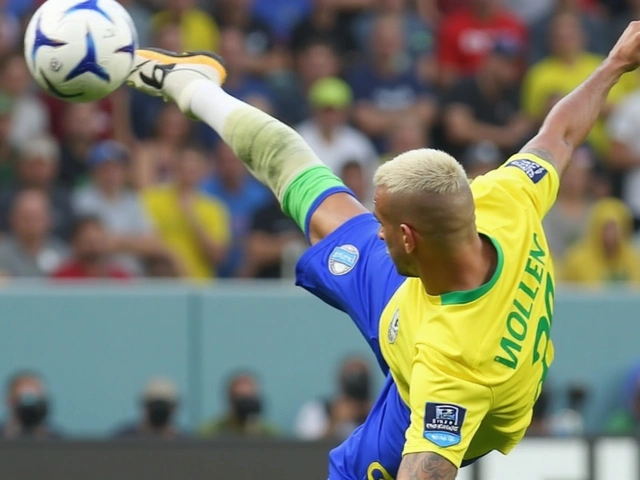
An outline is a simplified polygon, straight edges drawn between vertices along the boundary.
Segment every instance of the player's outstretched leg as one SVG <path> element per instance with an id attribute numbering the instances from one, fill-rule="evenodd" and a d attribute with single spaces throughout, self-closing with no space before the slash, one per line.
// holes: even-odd
<path id="1" fill-rule="evenodd" d="M 157 49 L 136 50 L 135 66 L 128 80 L 128 84 L 148 94 L 175 101 L 185 114 L 203 121 L 213 128 L 234 151 L 255 177 L 270 188 L 279 200 L 284 210 L 304 231 L 308 213 L 313 207 L 315 202 L 326 192 L 348 191 L 341 182 L 319 159 L 299 135 L 294 130 L 263 112 L 233 97 L 222 90 L 221 86 L 226 76 L 223 60 L 213 53 L 197 52 L 179 54 Z"/>

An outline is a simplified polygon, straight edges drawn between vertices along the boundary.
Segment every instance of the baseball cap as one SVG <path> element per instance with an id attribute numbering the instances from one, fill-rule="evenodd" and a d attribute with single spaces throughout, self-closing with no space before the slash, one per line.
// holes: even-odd
<path id="1" fill-rule="evenodd" d="M 155 401 L 165 401 L 175 403 L 178 401 L 178 391 L 176 386 L 171 380 L 164 378 L 154 378 L 149 381 L 144 388 L 142 397 L 144 402 Z"/>
<path id="2" fill-rule="evenodd" d="M 348 84 L 342 80 L 336 77 L 326 77 L 315 82 L 312 86 L 309 93 L 309 100 L 312 106 L 321 108 L 326 107 L 344 108 L 350 105 L 352 101 L 352 93 Z"/>
<path id="3" fill-rule="evenodd" d="M 13 110 L 13 102 L 11 98 L 7 95 L 0 93 L 0 115 L 4 116 L 7 115 L 11 114 Z"/>
<path id="4" fill-rule="evenodd" d="M 42 136 L 30 140 L 20 147 L 20 161 L 26 161 L 39 160 L 43 161 L 58 162 L 60 153 L 59 150 L 59 146 L 56 140 L 48 136 Z"/>
<path id="5" fill-rule="evenodd" d="M 116 141 L 108 140 L 99 143 L 93 147 L 89 153 L 88 159 L 88 163 L 91 168 L 94 168 L 108 161 L 116 161 L 122 163 L 126 163 L 129 159 L 128 149 L 122 144 Z"/>

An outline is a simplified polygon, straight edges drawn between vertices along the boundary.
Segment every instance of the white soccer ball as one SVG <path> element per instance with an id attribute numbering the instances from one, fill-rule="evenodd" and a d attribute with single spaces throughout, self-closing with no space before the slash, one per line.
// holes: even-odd
<path id="1" fill-rule="evenodd" d="M 67 101 L 78 102 L 94 101 L 105 97 L 123 84 L 132 69 L 134 52 L 138 45 L 137 34 L 132 20 L 125 8 L 114 0 L 47 0 L 34 14 L 26 30 L 24 55 L 30 71 L 40 86 L 54 96 Z"/>

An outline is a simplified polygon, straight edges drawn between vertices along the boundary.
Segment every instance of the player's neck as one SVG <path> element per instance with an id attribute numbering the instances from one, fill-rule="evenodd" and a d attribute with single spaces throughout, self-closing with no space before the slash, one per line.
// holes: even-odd
<path id="1" fill-rule="evenodd" d="M 496 269 L 498 257 L 495 247 L 487 237 L 476 234 L 473 240 L 457 249 L 444 253 L 434 250 L 433 255 L 425 255 L 419 267 L 420 277 L 427 293 L 433 296 L 454 292 L 467 291 L 480 287 L 491 279 Z"/>

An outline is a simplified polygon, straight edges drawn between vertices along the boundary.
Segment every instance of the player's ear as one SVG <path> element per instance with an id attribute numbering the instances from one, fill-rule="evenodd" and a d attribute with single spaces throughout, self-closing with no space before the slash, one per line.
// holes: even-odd
<path id="1" fill-rule="evenodd" d="M 409 226 L 405 224 L 401 224 L 400 227 L 402 235 L 402 239 L 404 247 L 406 253 L 411 253 L 415 248 L 416 244 L 416 240 L 415 235 L 413 231 Z"/>

